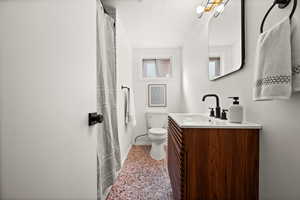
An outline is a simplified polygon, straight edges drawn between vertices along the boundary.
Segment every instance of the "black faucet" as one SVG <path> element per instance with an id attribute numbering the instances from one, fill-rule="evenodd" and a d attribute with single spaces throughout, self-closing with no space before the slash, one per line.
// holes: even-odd
<path id="1" fill-rule="evenodd" d="M 219 102 L 219 98 L 218 95 L 214 94 L 208 94 L 204 96 L 203 97 L 202 101 L 206 101 L 204 100 L 208 97 L 215 97 L 216 99 L 216 103 L 215 114 L 216 112 L 215 117 L 217 118 L 221 118 L 221 110 Z"/>

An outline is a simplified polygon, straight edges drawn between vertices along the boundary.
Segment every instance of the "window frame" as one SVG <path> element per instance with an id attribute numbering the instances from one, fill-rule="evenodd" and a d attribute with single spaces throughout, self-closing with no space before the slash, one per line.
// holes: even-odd
<path id="1" fill-rule="evenodd" d="M 139 59 L 138 69 L 139 75 L 140 80 L 146 81 L 161 80 L 161 81 L 165 80 L 169 80 L 173 79 L 174 75 L 174 64 L 175 64 L 174 60 L 174 56 L 141 56 Z M 143 74 L 143 60 L 147 60 L 147 59 L 151 60 L 168 59 L 170 60 L 171 70 L 171 75 L 168 77 L 144 77 Z"/>
<path id="2" fill-rule="evenodd" d="M 213 78 L 217 77 L 221 76 L 222 72 L 222 65 L 221 67 L 222 62 L 222 58 L 219 56 L 210 56 L 209 59 L 209 66 L 210 67 L 211 60 L 212 62 L 213 60 L 215 64 L 217 60 L 219 63 L 219 74 L 218 76 L 215 74 L 214 73 L 214 77 L 208 77 L 211 79 L 215 79 Z M 210 71 L 211 69 L 209 67 L 209 75 L 210 75 Z"/>
<path id="3" fill-rule="evenodd" d="M 208 59 L 208 64 L 210 59 L 210 58 L 215 57 L 219 57 L 220 59 L 220 73 L 221 75 L 217 77 L 213 77 L 215 78 L 211 80 L 214 80 L 222 76 L 223 73 L 224 75 L 225 68 L 224 70 L 225 63 L 225 59 L 226 57 L 224 52 L 218 51 L 214 51 L 216 52 L 210 52 Z"/>

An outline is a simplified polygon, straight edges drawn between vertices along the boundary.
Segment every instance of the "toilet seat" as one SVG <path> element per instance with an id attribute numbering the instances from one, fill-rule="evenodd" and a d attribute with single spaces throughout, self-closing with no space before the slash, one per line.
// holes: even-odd
<path id="1" fill-rule="evenodd" d="M 151 128 L 150 130 L 149 128 L 149 133 L 155 135 L 166 135 L 167 134 L 167 130 L 163 128 Z"/>

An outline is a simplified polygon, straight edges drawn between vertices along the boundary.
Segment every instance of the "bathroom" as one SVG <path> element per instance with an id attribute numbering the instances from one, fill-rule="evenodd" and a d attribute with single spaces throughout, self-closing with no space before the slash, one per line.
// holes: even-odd
<path id="1" fill-rule="evenodd" d="M 283 96 L 265 97 L 257 92 L 254 83 L 262 70 L 264 58 L 277 66 L 281 63 L 282 70 L 291 70 L 291 59 L 296 53 L 286 48 L 297 48 L 300 44 L 284 34 L 292 34 L 295 27 L 300 27 L 300 10 L 296 0 L 225 0 L 221 1 L 193 0 L 47 0 L 13 1 L 0 0 L 0 196 L 0 200 L 47 199 L 55 200 L 70 199 L 86 200 L 121 199 L 189 199 L 300 200 L 300 161 L 299 157 L 300 125 L 300 94 L 285 88 Z M 182 139 L 178 134 L 185 135 L 184 142 L 197 150 L 188 164 L 196 165 L 184 176 L 190 183 L 177 183 L 176 166 L 177 147 L 170 144 Z M 210 47 L 214 41 L 236 40 L 240 45 L 238 50 L 232 51 L 239 63 L 229 70 L 211 70 L 219 66 L 236 62 L 215 60 L 227 56 Z M 271 43 L 278 47 L 266 52 L 257 47 L 265 42 L 263 35 L 283 24 L 293 12 L 290 33 L 285 29 L 280 37 L 274 33 Z M 115 48 L 115 56 L 108 56 L 115 69 L 111 71 L 101 67 L 105 59 L 105 54 L 98 53 L 110 45 Z M 108 162 L 100 163 L 103 152 L 115 152 Z M 238 123 L 230 122 L 234 108 L 239 109 Z M 202 129 L 193 120 L 204 121 L 203 133 L 187 132 Z M 222 169 L 226 169 L 231 176 L 224 182 Z M 239 104 L 233 104 L 234 100 L 227 97 L 239 97 Z M 110 99 L 107 108 L 100 98 Z M 104 137 L 110 133 L 113 138 L 113 143 Z M 208 156 L 222 156 L 222 162 Z M 112 174 L 109 178 L 101 176 L 103 172 Z M 205 139 L 206 131 L 215 136 Z M 217 138 L 225 133 L 224 140 L 231 145 Z M 224 16 L 230 16 L 232 21 L 226 21 Z M 106 87 L 112 89 L 112 93 L 106 93 Z M 213 149 L 206 155 L 206 147 Z M 262 22 L 265 16 L 265 22 L 261 31 Z M 216 94 L 219 100 L 219 110 L 216 99 Z M 202 179 L 210 184 L 201 184 Z M 188 135 L 193 135 L 194 139 L 189 139 Z M 173 131 L 177 137 L 172 139 Z M 219 132 L 213 132 L 217 126 Z M 266 15 L 272 5 L 272 10 Z"/>

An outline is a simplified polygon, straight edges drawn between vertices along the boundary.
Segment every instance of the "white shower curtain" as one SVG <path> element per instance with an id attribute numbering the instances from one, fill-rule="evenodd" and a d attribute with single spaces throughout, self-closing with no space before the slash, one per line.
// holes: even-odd
<path id="1" fill-rule="evenodd" d="M 98 200 L 104 200 L 116 178 L 121 165 L 120 148 L 118 134 L 116 100 L 116 64 L 115 41 L 115 32 L 114 21 L 109 15 L 105 14 L 100 0 L 97 0 L 97 103 L 98 101 L 97 109 L 98 113 L 102 113 L 104 117 L 104 121 L 102 125 L 99 126 L 98 143 L 98 151 L 97 155 L 98 159 Z"/>

